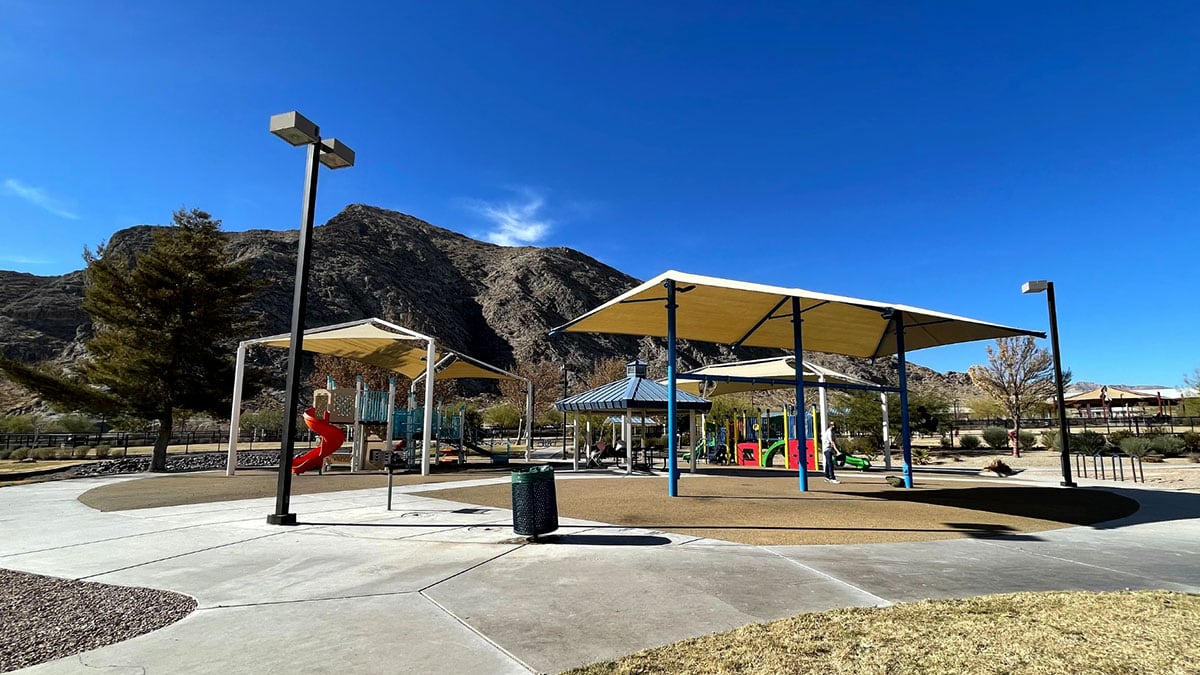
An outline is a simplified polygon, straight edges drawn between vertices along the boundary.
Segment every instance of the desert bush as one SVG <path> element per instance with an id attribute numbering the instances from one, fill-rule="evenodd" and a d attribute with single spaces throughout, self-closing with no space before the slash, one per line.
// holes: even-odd
<path id="1" fill-rule="evenodd" d="M 845 445 L 844 450 L 852 454 L 864 457 L 872 461 L 881 454 L 882 448 L 880 439 L 870 435 L 853 437 L 839 443 L 839 446 Z"/>
<path id="2" fill-rule="evenodd" d="M 1133 432 L 1124 429 L 1113 431 L 1108 434 L 1108 444 L 1115 448 L 1120 448 L 1122 443 L 1125 439 L 1133 437 Z"/>
<path id="3" fill-rule="evenodd" d="M 110 445 L 106 444 L 101 444 L 96 446 L 95 451 L 95 456 L 99 459 L 103 459 L 108 457 L 112 449 Z"/>
<path id="4" fill-rule="evenodd" d="M 991 471 L 1000 475 L 1011 475 L 1014 471 L 1002 460 L 997 458 L 993 460 L 983 468 L 986 471 Z"/>
<path id="5" fill-rule="evenodd" d="M 1058 441 L 1059 431 L 1051 429 L 1041 432 L 1040 439 L 1041 444 L 1048 450 L 1059 450 Z"/>
<path id="6" fill-rule="evenodd" d="M 1184 441 L 1180 437 L 1171 435 L 1161 435 L 1150 439 L 1150 451 L 1165 457 L 1177 457 L 1182 455 L 1184 451 Z"/>
<path id="7" fill-rule="evenodd" d="M 976 450 L 981 444 L 981 440 L 978 436 L 972 435 L 967 435 L 960 438 L 960 445 L 963 449 L 970 450 Z"/>
<path id="8" fill-rule="evenodd" d="M 930 463 L 930 454 L 928 449 L 924 447 L 913 447 L 911 450 L 911 454 L 912 462 L 917 465 L 926 465 Z"/>
<path id="9" fill-rule="evenodd" d="M 44 447 L 42 448 L 37 448 L 31 451 L 31 455 L 36 459 L 43 460 L 51 460 L 56 459 L 58 453 L 58 449 L 53 447 Z"/>
<path id="10" fill-rule="evenodd" d="M 982 431 L 983 439 L 990 448 L 997 449 L 1005 449 L 1008 445 L 1008 432 L 1004 428 L 998 427 L 987 427 Z"/>
<path id="11" fill-rule="evenodd" d="M 1190 452 L 1200 452 L 1200 433 L 1192 431 L 1183 432 L 1181 440 L 1182 440 L 1186 451 Z"/>
<path id="12" fill-rule="evenodd" d="M 13 451 L 8 449 L 0 449 L 0 460 L 5 460 L 9 459 Z"/>
<path id="13" fill-rule="evenodd" d="M 1191 462 L 1196 463 L 1200 463 L 1200 452 L 1188 452 L 1188 458 Z"/>
<path id="14" fill-rule="evenodd" d="M 9 458 L 10 459 L 15 461 L 25 459 L 30 457 L 30 449 L 22 447 L 17 449 L 13 450 Z"/>
<path id="15" fill-rule="evenodd" d="M 1031 432 L 1022 430 L 1018 436 L 1019 447 L 1023 450 L 1032 450 L 1035 446 L 1036 440 L 1035 435 Z"/>
<path id="16" fill-rule="evenodd" d="M 952 438 L 948 435 L 942 435 L 939 439 L 939 447 L 944 448 L 953 448 L 953 443 Z"/>
<path id="17" fill-rule="evenodd" d="M 1129 437 L 1122 440 L 1120 446 L 1120 450 L 1128 455 L 1138 457 L 1144 457 L 1149 451 L 1152 443 L 1149 439 L 1137 437 Z"/>
<path id="18" fill-rule="evenodd" d="M 1107 445 L 1103 435 L 1093 431 L 1084 431 L 1072 436 L 1070 445 L 1075 451 L 1087 454 L 1095 454 L 1103 451 Z"/>
<path id="19" fill-rule="evenodd" d="M 1152 438 L 1167 435 L 1169 433 L 1165 427 L 1161 426 L 1155 426 L 1147 425 L 1142 432 L 1142 436 Z"/>
<path id="20" fill-rule="evenodd" d="M 73 449 L 73 458 L 78 459 L 83 459 L 87 457 L 90 451 L 90 448 L 86 446 L 80 446 Z"/>

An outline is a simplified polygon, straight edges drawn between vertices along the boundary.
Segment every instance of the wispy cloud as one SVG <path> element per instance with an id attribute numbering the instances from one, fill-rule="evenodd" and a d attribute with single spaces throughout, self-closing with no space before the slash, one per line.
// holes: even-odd
<path id="1" fill-rule="evenodd" d="M 516 190 L 519 194 L 520 200 L 498 203 L 476 200 L 469 202 L 469 207 L 490 221 L 494 227 L 483 235 L 486 240 L 502 246 L 515 246 L 536 244 L 548 234 L 554 223 L 542 214 L 546 199 L 539 192 L 529 188 L 521 188 Z"/>
<path id="2" fill-rule="evenodd" d="M 0 256 L 0 262 L 23 265 L 48 265 L 56 261 L 40 258 L 36 258 L 18 255 L 6 256 Z"/>
<path id="3" fill-rule="evenodd" d="M 55 215 L 74 220 L 78 220 L 80 216 L 64 208 L 59 202 L 48 195 L 43 189 L 28 185 L 14 178 L 7 178 L 3 184 L 5 194 L 15 196 L 24 200 Z"/>

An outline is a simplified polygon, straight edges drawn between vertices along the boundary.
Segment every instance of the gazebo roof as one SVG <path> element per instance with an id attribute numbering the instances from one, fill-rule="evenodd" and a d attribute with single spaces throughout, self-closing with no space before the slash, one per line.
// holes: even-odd
<path id="1" fill-rule="evenodd" d="M 554 404 L 558 411 L 585 412 L 612 412 L 632 410 L 666 410 L 668 406 L 667 386 L 646 377 L 646 363 L 636 359 L 627 365 L 627 377 L 561 400 Z M 676 407 L 681 410 L 709 411 L 712 406 L 712 402 L 699 396 L 679 390 L 676 399 Z"/>

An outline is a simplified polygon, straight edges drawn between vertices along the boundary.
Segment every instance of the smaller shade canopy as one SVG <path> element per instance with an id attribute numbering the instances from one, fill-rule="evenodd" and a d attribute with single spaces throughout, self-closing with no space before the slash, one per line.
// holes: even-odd
<path id="1" fill-rule="evenodd" d="M 646 363 L 636 360 L 627 365 L 627 377 L 561 400 L 554 404 L 558 411 L 589 412 L 610 412 L 632 410 L 666 410 L 668 406 L 668 394 L 666 386 L 646 377 Z M 707 412 L 712 406 L 711 401 L 683 391 L 677 391 L 676 402 L 677 409 Z"/>
<path id="2" fill-rule="evenodd" d="M 661 337 L 667 337 L 664 282 L 673 281 L 676 288 L 676 338 L 723 344 L 791 349 L 795 346 L 790 299 L 799 300 L 805 350 L 870 358 L 897 354 L 894 312 L 903 312 L 906 351 L 970 341 L 1024 335 L 1045 337 L 1044 333 L 1005 326 L 909 306 L 672 271 L 667 271 L 561 326 L 550 332 L 586 332 Z"/>
<path id="3" fill-rule="evenodd" d="M 795 370 L 795 356 L 785 356 L 772 358 L 711 365 L 685 372 L 677 376 L 677 385 L 681 390 L 710 397 L 727 394 L 785 388 L 794 386 Z M 805 361 L 804 366 L 804 381 L 816 383 L 823 379 L 826 383 L 839 384 L 852 384 L 867 387 L 876 387 L 874 383 Z M 727 381 L 705 380 L 710 377 L 715 378 L 739 378 L 739 381 Z"/>
<path id="4" fill-rule="evenodd" d="M 433 338 L 376 318 L 310 329 L 304 332 L 303 351 L 353 359 L 399 373 L 413 379 L 423 375 L 426 369 L 426 346 Z M 465 355 L 441 348 L 435 348 L 436 361 L 445 364 L 436 371 L 440 379 L 501 379 L 524 380 L 518 376 Z M 245 341 L 245 345 L 260 345 L 277 348 L 290 348 L 291 337 L 290 333 Z"/>

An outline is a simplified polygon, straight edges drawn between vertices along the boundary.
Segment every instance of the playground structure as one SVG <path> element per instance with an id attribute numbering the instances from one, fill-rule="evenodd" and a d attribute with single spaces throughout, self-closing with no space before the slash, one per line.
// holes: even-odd
<path id="1" fill-rule="evenodd" d="M 352 428 L 365 424 L 379 424 L 385 428 L 385 448 L 391 449 L 398 430 L 421 440 L 430 439 L 429 447 L 434 447 L 433 439 L 453 437 L 453 429 L 447 431 L 440 417 L 435 431 L 435 414 L 441 408 L 434 403 L 434 379 L 475 379 L 516 380 L 526 382 L 526 412 L 523 431 L 526 459 L 532 451 L 533 390 L 530 380 L 460 353 L 438 347 L 435 338 L 377 318 L 373 318 L 305 330 L 301 347 L 303 351 L 352 359 L 397 372 L 413 380 L 406 413 L 396 418 L 394 379 L 387 392 L 368 392 L 366 404 L 357 396 L 330 395 L 324 407 L 314 405 L 316 415 L 329 411 L 331 423 L 351 424 L 355 448 L 351 453 L 351 469 L 363 469 L 368 463 L 364 429 Z M 291 333 L 241 341 L 237 348 L 226 475 L 236 474 L 239 424 L 247 350 L 255 345 L 288 350 L 291 345 Z M 422 475 L 429 474 L 430 453 L 421 451 L 419 464 Z M 416 386 L 424 381 L 424 406 L 415 406 Z M 390 474 L 394 462 L 385 462 Z M 415 434 L 419 418 L 421 433 Z M 413 442 L 407 442 L 405 448 L 413 448 Z"/>
<path id="2" fill-rule="evenodd" d="M 324 411 L 322 418 L 318 419 L 315 409 L 310 407 L 303 414 L 304 421 L 307 427 L 320 438 L 318 445 L 307 452 L 295 458 L 293 462 L 292 471 L 297 475 L 313 469 L 322 467 L 330 455 L 340 449 L 345 439 L 345 433 L 330 422 L 330 415 L 328 410 Z"/>
<path id="3" fill-rule="evenodd" d="M 421 465 L 424 461 L 465 463 L 467 439 L 473 438 L 463 423 L 464 406 L 445 406 L 438 402 L 432 414 L 431 441 L 425 444 L 423 428 L 425 409 L 415 405 L 415 386 L 408 394 L 407 407 L 395 407 L 396 381 L 392 377 L 387 391 L 374 391 L 358 376 L 354 389 L 339 388 L 333 378 L 327 378 L 327 387 L 314 391 L 313 411 L 324 415 L 329 423 L 347 425 L 352 444 L 348 453 L 330 453 L 326 458 L 327 464 L 336 463 L 337 454 L 345 454 L 352 471 L 387 468 L 407 468 Z M 369 438 L 373 433 L 383 439 L 383 449 L 369 450 Z M 393 441 L 403 440 L 402 450 L 396 450 Z M 428 458 L 421 458 L 420 453 L 428 453 Z M 389 447 L 393 454 L 388 457 Z"/>

